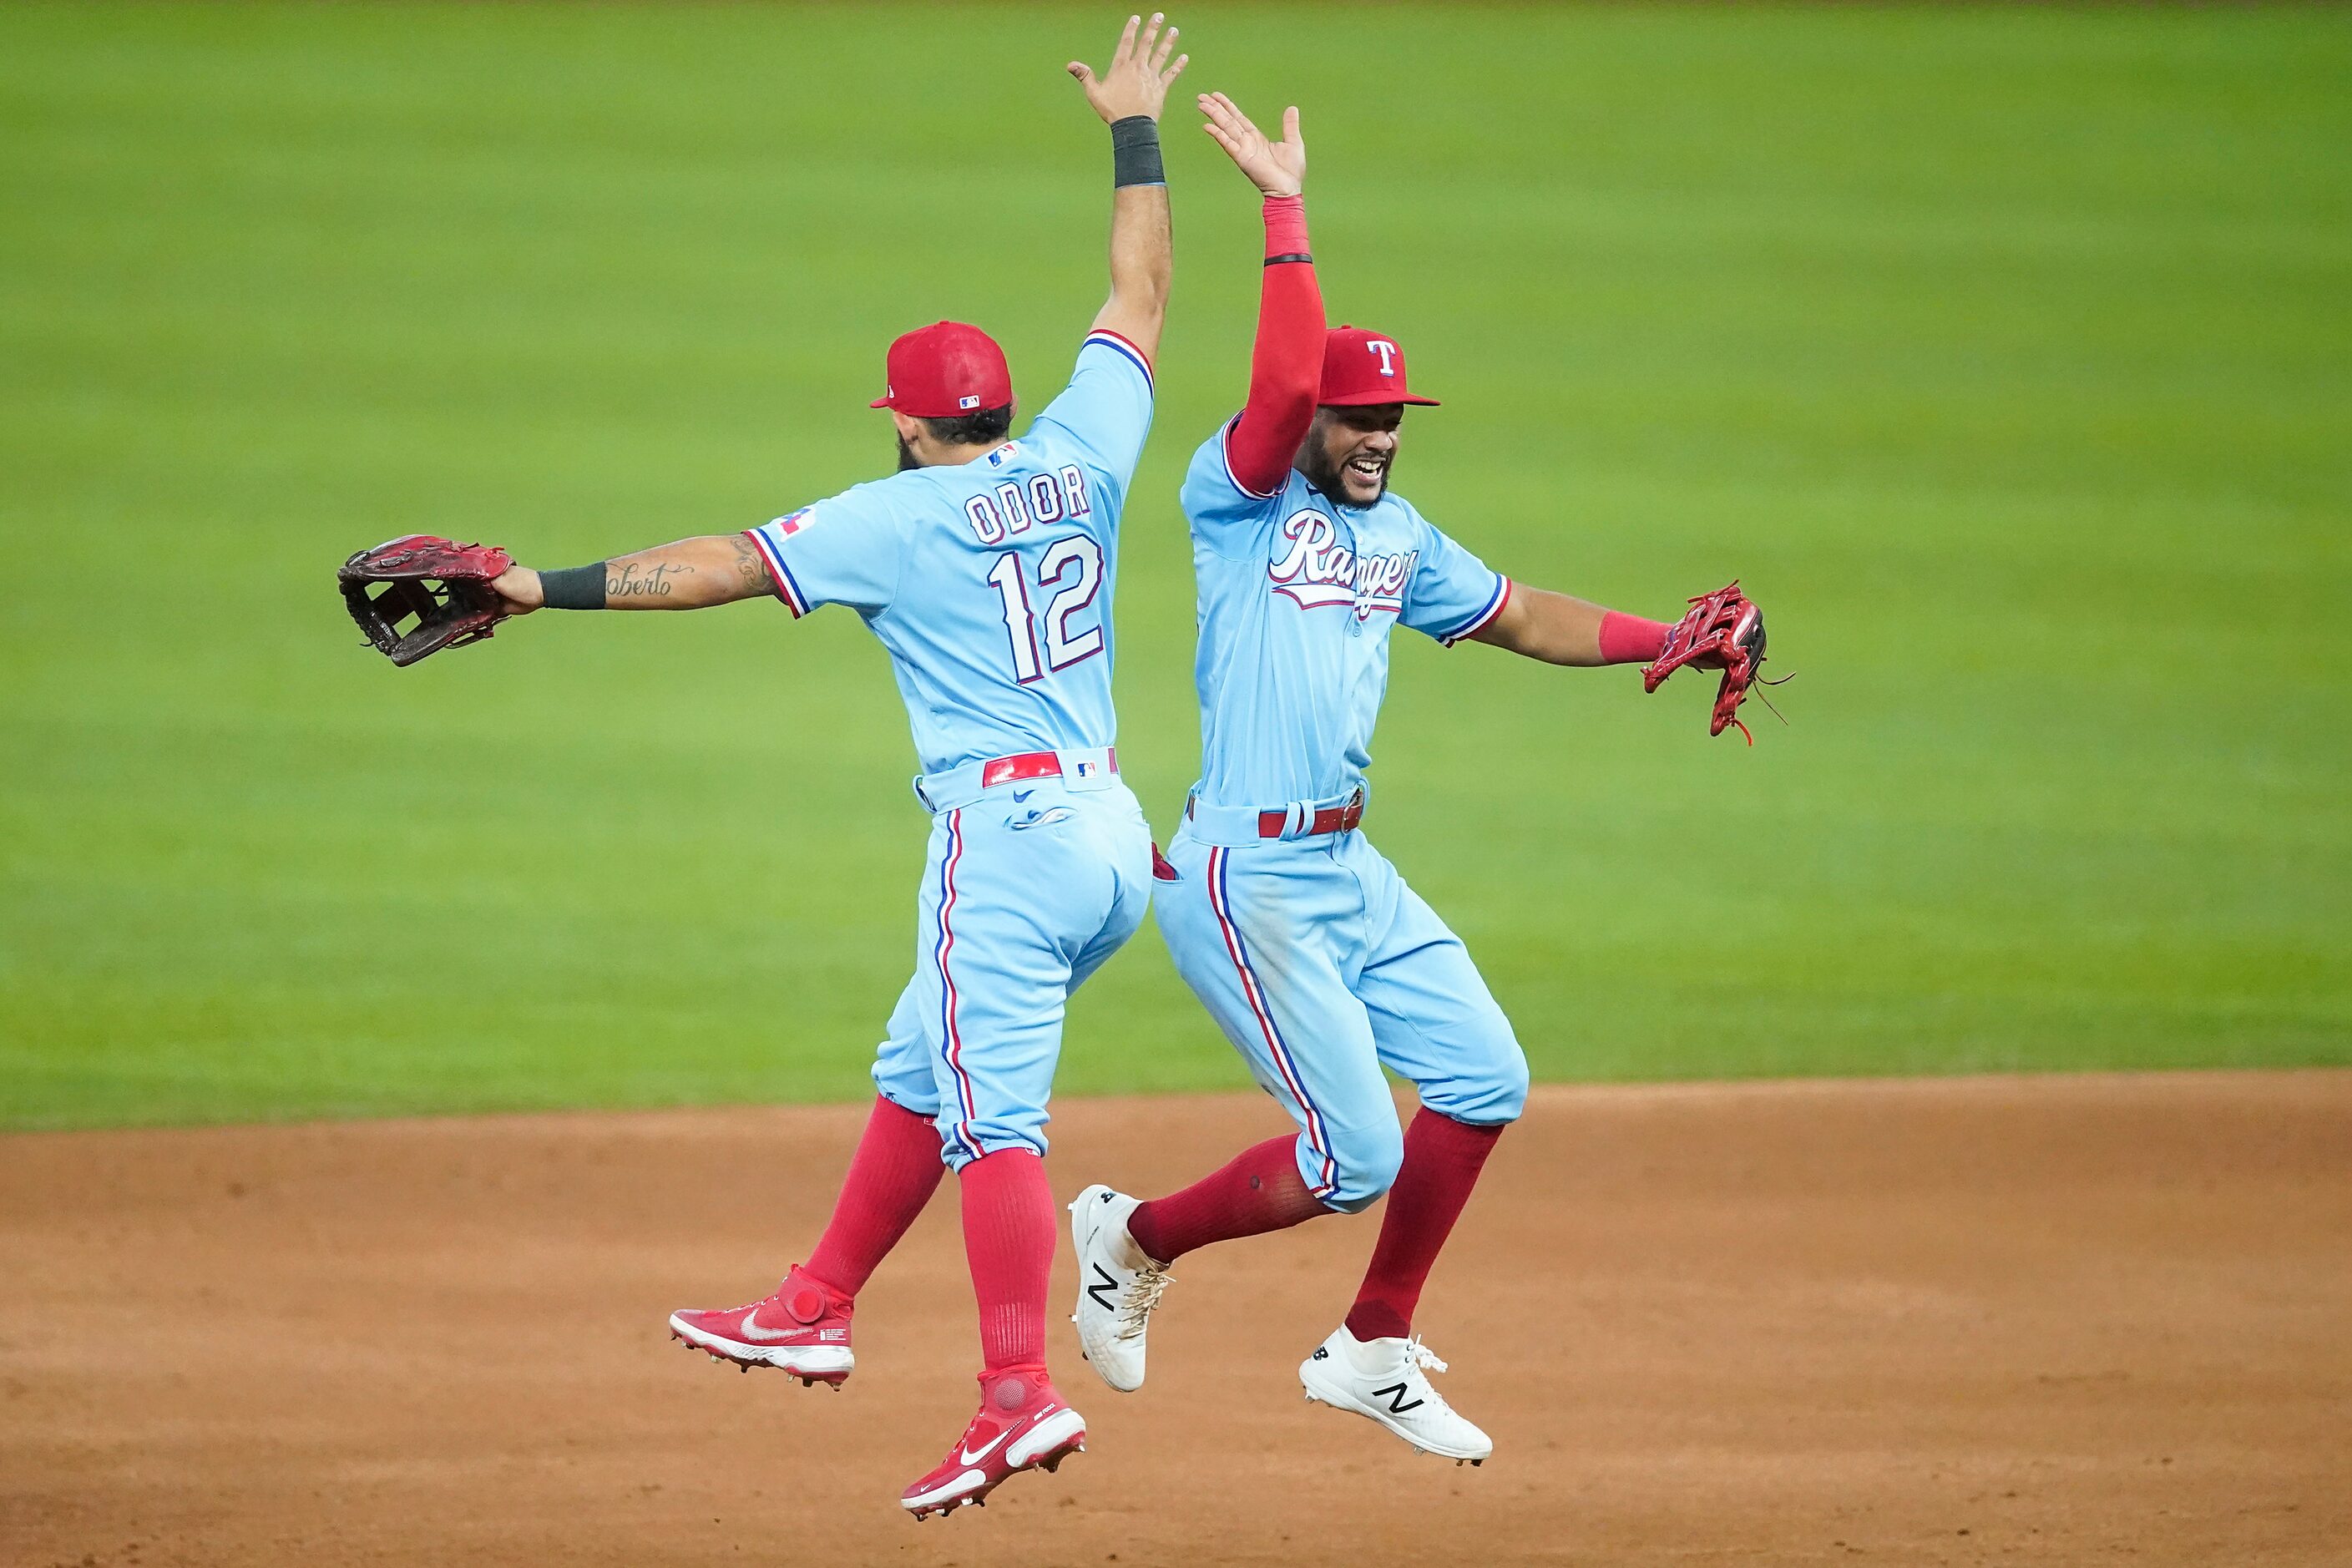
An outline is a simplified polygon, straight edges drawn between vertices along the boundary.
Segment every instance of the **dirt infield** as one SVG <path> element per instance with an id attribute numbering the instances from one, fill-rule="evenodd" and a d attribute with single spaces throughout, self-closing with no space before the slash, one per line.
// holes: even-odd
<path id="1" fill-rule="evenodd" d="M 1422 1328 L 1454 1368 L 1441 1386 L 1498 1442 L 1479 1471 L 1418 1458 L 1369 1424 L 1300 1401 L 1293 1367 L 1343 1311 L 1375 1221 L 1335 1219 L 1184 1259 L 1154 1335 L 1150 1385 L 1122 1398 L 1091 1379 L 1056 1311 L 1060 1381 L 1090 1418 L 1091 1451 L 1054 1477 L 1023 1477 L 985 1510 L 916 1526 L 893 1503 L 970 1415 L 974 1342 L 951 1196 L 942 1195 L 860 1301 L 860 1370 L 843 1394 L 721 1368 L 664 1340 L 667 1310 L 756 1295 L 813 1237 L 862 1114 L 857 1109 L 759 1110 L 65 1135 L 0 1139 L 0 1562 L 12 1564 L 908 1563 L 947 1565 L 1790 1563 L 2352 1563 L 2352 1073 L 1544 1090 L 1502 1148 L 1423 1304 Z M 1277 1124 L 1260 1099 L 1065 1102 L 1055 1121 L 1055 1184 L 1168 1185 Z"/>

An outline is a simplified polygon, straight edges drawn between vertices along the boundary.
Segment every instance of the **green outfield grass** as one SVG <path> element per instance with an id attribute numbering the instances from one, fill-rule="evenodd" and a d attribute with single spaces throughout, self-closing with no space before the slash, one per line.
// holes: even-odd
<path id="1" fill-rule="evenodd" d="M 762 520 L 885 468 L 878 356 L 892 333 L 950 314 L 997 330 L 1032 408 L 1053 392 L 1101 295 L 1108 153 L 1060 62 L 1106 53 L 1111 10 L 15 7 L 0 12 L 0 1124 L 17 1128 L 443 1110 L 851 1097 L 910 961 L 922 830 L 903 721 L 880 653 L 850 616 L 544 616 L 405 673 L 361 648 L 329 582 L 348 550 L 414 528 L 495 540 L 551 566 Z M 1558 672 L 1400 635 L 1372 836 L 1466 937 L 1549 1079 L 2352 1062 L 2352 17 L 2314 10 L 1276 10 L 1182 11 L 1196 86 L 1307 108 L 1317 249 L 1334 316 L 1395 332 L 1445 406 L 1411 419 L 1399 488 L 1504 571 L 1655 615 L 1738 573 L 1769 607 L 1790 727 L 1707 742 L 1701 680 L 1644 699 L 1631 671 Z M 1257 281 L 1254 202 L 1186 112 L 1171 116 L 1179 286 L 1119 586 L 1122 759 L 1164 834 L 1195 762 L 1190 567 L 1174 489 L 1190 451 L 1240 399 Z M 1074 1006 L 1064 1091 L 1192 1089 L 1244 1081 L 1149 931 Z"/>

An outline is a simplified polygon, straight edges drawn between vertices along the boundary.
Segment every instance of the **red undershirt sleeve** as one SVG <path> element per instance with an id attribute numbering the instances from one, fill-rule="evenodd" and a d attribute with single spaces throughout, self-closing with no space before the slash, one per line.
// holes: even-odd
<path id="1" fill-rule="evenodd" d="M 1663 623 L 1612 610 L 1605 612 L 1599 629 L 1598 640 L 1601 661 L 1605 665 L 1654 661 L 1661 656 L 1670 627 Z"/>
<path id="2" fill-rule="evenodd" d="M 1227 456 L 1234 479 L 1255 495 L 1278 492 L 1314 418 L 1327 329 L 1324 308 L 1309 251 L 1302 196 L 1267 198 L 1264 205 L 1266 257 L 1248 403 L 1227 435 Z"/>

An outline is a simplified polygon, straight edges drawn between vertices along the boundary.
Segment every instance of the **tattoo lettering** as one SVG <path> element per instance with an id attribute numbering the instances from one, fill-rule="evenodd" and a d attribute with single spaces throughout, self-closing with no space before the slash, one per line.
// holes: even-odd
<path id="1" fill-rule="evenodd" d="M 771 595 L 775 592 L 771 573 L 761 553 L 747 536 L 737 534 L 732 541 L 737 555 L 736 566 L 740 575 L 746 596 Z"/>
<path id="2" fill-rule="evenodd" d="M 605 590 L 607 601 L 635 597 L 669 596 L 673 585 L 666 579 L 674 574 L 691 574 L 693 567 L 667 563 L 642 569 L 635 563 L 621 563 L 606 578 Z"/>

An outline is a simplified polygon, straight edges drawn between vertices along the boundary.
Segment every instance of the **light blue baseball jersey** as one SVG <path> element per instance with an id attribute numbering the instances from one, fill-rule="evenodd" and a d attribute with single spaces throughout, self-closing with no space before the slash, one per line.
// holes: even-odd
<path id="1" fill-rule="evenodd" d="M 1326 498 L 1294 468 L 1272 495 L 1252 493 L 1233 475 L 1224 448 L 1230 422 L 1196 452 L 1181 493 L 1194 547 L 1200 629 L 1195 675 L 1202 723 L 1202 800 L 1216 805 L 1261 809 L 1347 795 L 1361 784 L 1370 759 L 1369 747 L 1388 679 L 1390 632 L 1398 622 L 1449 645 L 1485 626 L 1505 606 L 1510 585 L 1392 491 L 1362 510 Z"/>
<path id="2" fill-rule="evenodd" d="M 765 556 L 780 597 L 797 617 L 828 603 L 854 608 L 888 651 L 924 773 L 1018 752 L 1110 747 L 1115 738 L 1112 616 L 1118 519 L 1152 416 L 1151 372 L 1139 352 L 1112 333 L 1096 331 L 1083 342 L 1070 384 L 1019 437 L 965 465 L 913 469 L 863 484 L 748 531 Z"/>

